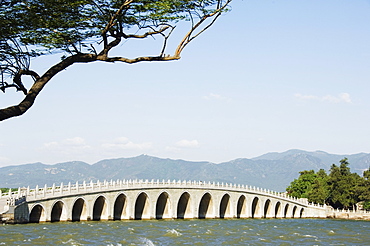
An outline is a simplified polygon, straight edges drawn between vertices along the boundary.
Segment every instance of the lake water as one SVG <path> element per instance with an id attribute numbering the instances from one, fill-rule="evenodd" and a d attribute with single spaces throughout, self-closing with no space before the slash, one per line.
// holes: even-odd
<path id="1" fill-rule="evenodd" d="M 138 221 L 112 221 L 102 222 L 98 221 L 80 222 L 66 222 L 14 225 L 0 225 L 0 245 L 118 245 L 248 245 L 370 245 L 370 221 L 360 221 L 317 219 L 233 219 L 229 220 L 215 219 L 205 220 L 160 220 Z"/>

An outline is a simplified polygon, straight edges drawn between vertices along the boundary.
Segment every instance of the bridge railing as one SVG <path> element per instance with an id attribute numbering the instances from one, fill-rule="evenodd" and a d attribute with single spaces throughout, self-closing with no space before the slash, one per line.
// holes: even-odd
<path id="1" fill-rule="evenodd" d="M 145 189 L 160 188 L 178 188 L 176 187 L 187 189 L 195 188 L 204 189 L 223 189 L 242 192 L 248 192 L 275 197 L 306 205 L 317 206 L 319 205 L 308 204 L 307 199 L 298 199 L 290 196 L 284 193 L 268 190 L 253 186 L 219 182 L 192 181 L 190 180 L 149 180 L 135 179 L 133 180 L 114 180 L 99 182 L 101 181 L 93 182 L 94 181 L 87 182 L 80 182 L 64 184 L 62 182 L 58 187 L 54 184 L 48 187 L 47 185 L 42 187 L 36 186 L 36 189 L 24 188 L 18 188 L 18 190 L 13 191 L 11 190 L 7 193 L 0 193 L 0 198 L 14 198 L 18 199 L 26 195 L 27 200 L 33 200 L 45 198 L 49 198 L 67 195 L 109 191 L 123 189 L 134 189 L 141 188 Z"/>

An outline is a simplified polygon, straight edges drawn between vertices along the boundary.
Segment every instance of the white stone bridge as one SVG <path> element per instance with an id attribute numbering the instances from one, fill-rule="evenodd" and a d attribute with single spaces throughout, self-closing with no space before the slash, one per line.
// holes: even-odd
<path id="1" fill-rule="evenodd" d="M 23 188 L 4 194 L 0 194 L 0 217 L 2 213 L 3 220 L 9 219 L 16 223 L 41 222 L 100 220 L 159 219 L 242 218 L 299 218 L 326 217 L 326 207 L 320 206 L 308 203 L 306 199 L 298 199 L 290 197 L 285 194 L 249 186 L 230 184 L 195 181 L 123 180 L 101 182 L 79 183 L 49 187 Z"/>

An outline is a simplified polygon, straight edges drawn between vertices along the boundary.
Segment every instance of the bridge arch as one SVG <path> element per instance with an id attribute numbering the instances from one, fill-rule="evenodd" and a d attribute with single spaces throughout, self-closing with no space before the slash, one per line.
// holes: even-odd
<path id="1" fill-rule="evenodd" d="M 210 218 L 214 218 L 214 213 L 213 202 L 211 194 L 207 192 L 202 197 L 199 204 L 198 214 L 198 218 L 201 219 Z"/>
<path id="2" fill-rule="evenodd" d="M 228 194 L 224 194 L 220 202 L 219 213 L 219 217 L 222 218 L 230 218 L 232 217 L 230 205 L 230 195 Z"/>
<path id="3" fill-rule="evenodd" d="M 177 206 L 177 218 L 179 219 L 192 218 L 192 209 L 191 204 L 190 195 L 188 192 L 184 192 L 180 197 Z"/>
<path id="4" fill-rule="evenodd" d="M 292 210 L 292 212 L 291 217 L 294 218 L 296 217 L 297 207 L 298 206 L 294 206 Z"/>
<path id="5" fill-rule="evenodd" d="M 85 199 L 81 197 L 78 197 L 78 198 L 74 200 L 72 208 L 72 221 L 81 221 L 90 219 L 88 216 L 87 205 Z"/>
<path id="6" fill-rule="evenodd" d="M 29 221 L 30 223 L 34 223 L 45 222 L 46 220 L 46 215 L 44 206 L 40 204 L 35 204 L 32 208 L 29 217 Z"/>
<path id="7" fill-rule="evenodd" d="M 281 214 L 281 207 L 282 207 L 280 202 L 278 202 L 280 201 L 276 202 L 275 207 L 275 211 L 274 218 L 277 218 L 282 217 Z"/>
<path id="8" fill-rule="evenodd" d="M 239 218 L 246 218 L 248 217 L 247 212 L 247 207 L 246 203 L 247 204 L 245 195 L 241 195 L 238 200 L 237 205 L 237 210 L 236 217 Z"/>
<path id="9" fill-rule="evenodd" d="M 272 217 L 271 214 L 272 206 L 270 198 L 269 200 L 268 198 L 265 202 L 264 207 L 263 218 L 267 218 Z"/>
<path id="10" fill-rule="evenodd" d="M 262 217 L 261 208 L 261 203 L 259 198 L 258 197 L 254 197 L 254 198 L 251 205 L 251 217 L 254 218 L 260 218 Z"/>
<path id="11" fill-rule="evenodd" d="M 58 200 L 53 203 L 50 217 L 50 221 L 52 222 L 67 221 L 68 217 L 67 214 L 67 210 L 68 212 L 66 205 L 63 201 L 59 200 Z"/>
<path id="12" fill-rule="evenodd" d="M 284 208 L 284 211 L 283 218 L 287 218 L 288 215 L 289 205 L 290 204 L 286 204 Z"/>
<path id="13" fill-rule="evenodd" d="M 137 220 L 146 219 L 150 219 L 150 208 L 149 199 L 148 195 L 144 192 L 141 192 L 137 197 L 135 201 L 135 217 L 133 217 Z"/>
<path id="14" fill-rule="evenodd" d="M 128 210 L 127 212 L 128 207 L 127 204 L 128 204 L 127 200 L 127 196 L 123 193 L 120 193 L 115 197 L 114 202 L 113 215 L 113 219 L 116 220 L 127 219 L 128 217 Z"/>
<path id="15" fill-rule="evenodd" d="M 299 218 L 303 218 L 304 216 L 304 212 L 305 212 L 304 208 L 301 208 L 300 213 L 300 214 Z"/>
<path id="16" fill-rule="evenodd" d="M 102 220 L 108 220 L 109 218 L 109 216 L 108 201 L 104 195 L 100 195 L 96 197 L 94 202 L 93 205 L 93 210 L 92 216 L 93 220 L 97 221 Z"/>
<path id="17" fill-rule="evenodd" d="M 169 195 L 167 192 L 163 191 L 159 196 L 156 203 L 156 215 L 155 213 L 156 219 L 167 219 L 171 218 L 171 204 L 170 200 Z"/>

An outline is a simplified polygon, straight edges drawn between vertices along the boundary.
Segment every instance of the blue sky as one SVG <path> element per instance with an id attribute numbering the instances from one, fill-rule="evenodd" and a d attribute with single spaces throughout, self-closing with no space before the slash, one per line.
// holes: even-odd
<path id="1" fill-rule="evenodd" d="M 280 152 L 295 148 L 311 151 L 318 150 L 339 154 L 369 152 L 370 142 L 370 1 L 362 0 L 243 0 L 234 0 L 231 11 L 224 16 L 210 29 L 187 47 L 179 61 L 159 63 L 121 64 L 78 64 L 57 75 L 45 88 L 32 108 L 24 115 L 0 123 L 0 166 L 40 162 L 51 164 L 76 160 L 94 163 L 103 159 L 134 156 L 145 154 L 167 158 L 210 161 L 218 163 L 238 158 L 251 158 L 269 152 Z M 120 48 L 128 55 L 147 54 L 152 46 L 147 40 L 144 48 L 128 42 Z M 58 61 L 58 57 L 46 57 L 33 60 L 33 68 L 40 73 Z M 17 102 L 21 96 L 10 91 L 0 95 L 0 106 L 3 107 Z"/>

